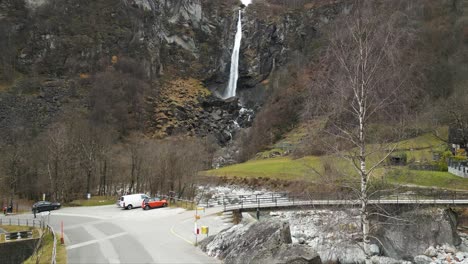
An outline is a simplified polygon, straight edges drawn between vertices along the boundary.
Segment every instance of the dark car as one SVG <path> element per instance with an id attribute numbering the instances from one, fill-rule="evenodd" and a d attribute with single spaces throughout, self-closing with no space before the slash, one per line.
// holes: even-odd
<path id="1" fill-rule="evenodd" d="M 37 213 L 45 211 L 57 210 L 58 209 L 61 207 L 61 204 L 56 202 L 42 201 L 35 203 L 32 207 L 32 211 L 34 212 L 35 208 Z"/>

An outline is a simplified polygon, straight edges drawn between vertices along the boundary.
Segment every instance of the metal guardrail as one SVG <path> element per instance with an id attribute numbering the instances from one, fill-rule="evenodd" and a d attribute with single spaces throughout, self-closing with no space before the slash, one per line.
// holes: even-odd
<path id="1" fill-rule="evenodd" d="M 185 204 L 185 208 L 194 208 L 197 205 L 195 200 L 191 200 L 187 199 L 174 197 L 165 195 L 157 195 L 156 197 L 167 200 L 168 204 L 170 205 L 175 202 L 175 203 L 179 203 L 179 205 L 181 205 Z M 190 207 L 189 206 L 190 204 Z"/>
<path id="2" fill-rule="evenodd" d="M 357 206 L 361 204 L 361 200 L 356 197 L 338 193 L 334 194 L 326 193 L 316 193 L 309 195 L 295 195 L 279 193 L 278 194 L 262 195 L 228 196 L 218 197 L 212 200 L 215 204 L 223 206 L 225 211 L 261 208 L 292 207 L 299 206 Z M 438 191 L 431 190 L 430 192 L 418 193 L 413 192 L 401 193 L 395 193 L 382 191 L 373 193 L 370 199 L 368 199 L 368 204 L 373 205 L 431 205 L 468 205 L 468 192 L 461 192 L 437 190 Z M 211 201 L 206 201 L 208 205 Z"/>
<path id="3" fill-rule="evenodd" d="M 29 219 L 15 218 L 9 217 L 7 218 L 0 218 L 0 225 L 7 225 L 26 226 L 36 227 L 40 228 L 44 226 L 42 226 L 42 221 L 38 219 Z"/>
<path id="4" fill-rule="evenodd" d="M 50 225 L 45 225 L 44 222 L 38 219 L 28 219 L 16 218 L 8 217 L 8 219 L 4 218 L 0 218 L 0 225 L 9 225 L 38 227 L 39 228 L 45 228 L 52 233 L 53 239 L 53 247 L 52 251 L 51 264 L 56 264 L 56 255 L 57 239 L 55 233 L 53 229 Z M 32 231 L 26 231 L 22 232 L 5 233 L 5 239 L 10 239 L 21 238 L 32 237 Z"/>
<path id="5" fill-rule="evenodd" d="M 47 227 L 48 231 L 52 233 L 53 239 L 53 247 L 52 251 L 51 264 L 56 264 L 56 256 L 57 240 L 56 235 L 53 228 L 49 225 L 47 225 Z"/>

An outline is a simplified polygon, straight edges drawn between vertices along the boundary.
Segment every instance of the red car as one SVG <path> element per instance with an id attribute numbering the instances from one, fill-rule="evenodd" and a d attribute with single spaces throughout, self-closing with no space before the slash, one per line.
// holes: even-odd
<path id="1" fill-rule="evenodd" d="M 167 207 L 168 205 L 167 200 L 158 198 L 147 198 L 142 202 L 142 206 L 143 210 L 146 210 L 154 208 L 163 207 Z"/>

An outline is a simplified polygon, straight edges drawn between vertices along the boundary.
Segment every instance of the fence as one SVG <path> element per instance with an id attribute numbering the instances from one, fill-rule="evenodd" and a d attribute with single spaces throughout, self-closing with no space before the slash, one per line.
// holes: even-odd
<path id="1" fill-rule="evenodd" d="M 56 235 L 53 228 L 49 225 L 47 225 L 47 230 L 52 234 L 53 238 L 53 244 L 51 260 L 51 264 L 56 264 L 56 256 L 57 240 Z"/>
<path id="2" fill-rule="evenodd" d="M 217 205 L 223 206 L 224 211 L 273 207 L 302 206 L 314 205 L 321 206 L 359 206 L 361 202 L 358 196 L 338 192 L 336 193 L 315 193 L 304 195 L 297 195 L 285 193 L 274 193 L 266 195 L 251 195 L 229 196 L 223 196 L 209 199 L 200 204 L 208 207 Z M 390 191 L 379 191 L 371 192 L 368 199 L 369 204 L 385 204 L 389 205 L 418 204 L 443 204 L 445 205 L 468 204 L 468 192 L 447 191 L 443 190 L 429 189 L 420 191 L 402 192 L 397 193 Z"/>
<path id="3" fill-rule="evenodd" d="M 448 168 L 448 172 L 457 176 L 463 177 L 464 178 L 468 178 L 468 162 L 458 162 L 450 160 L 449 163 Z"/>
<path id="4" fill-rule="evenodd" d="M 9 218 L 0 218 L 0 225 L 9 225 L 24 226 L 28 226 L 42 228 L 46 228 L 46 230 L 52 234 L 53 238 L 53 247 L 52 251 L 51 264 L 56 264 L 56 256 L 57 240 L 56 235 L 53 228 L 49 225 L 45 225 L 44 222 L 38 219 L 26 219 L 7 217 Z"/>
<path id="5" fill-rule="evenodd" d="M 0 218 L 0 225 L 7 225 L 26 226 L 36 227 L 40 228 L 44 226 L 42 226 L 42 221 L 37 219 L 25 219 L 8 217 L 6 218 Z"/>
<path id="6" fill-rule="evenodd" d="M 185 208 L 189 208 L 190 205 L 190 208 L 195 206 L 195 200 L 184 199 L 182 198 L 173 197 L 173 196 L 160 195 L 157 197 L 160 197 L 162 199 L 166 199 L 169 203 L 170 204 L 175 202 L 178 203 L 183 206 L 185 203 Z"/>
<path id="7" fill-rule="evenodd" d="M 302 206 L 308 206 L 312 205 L 323 206 L 358 206 L 361 202 L 359 196 L 353 195 L 349 192 L 341 191 L 333 192 L 315 192 L 307 194 L 279 193 L 262 193 L 239 195 L 202 196 L 191 200 L 167 196 L 160 196 L 161 198 L 166 199 L 171 203 L 175 201 L 183 204 L 185 203 L 186 208 L 197 205 L 207 207 L 222 206 L 224 211 L 273 207 Z M 389 204 L 393 205 L 406 204 L 442 204 L 447 205 L 454 204 L 459 204 L 468 205 L 468 192 L 460 191 L 451 191 L 439 189 L 413 189 L 405 191 L 400 189 L 398 191 L 392 190 L 383 190 L 369 191 L 368 198 L 370 204 Z"/>

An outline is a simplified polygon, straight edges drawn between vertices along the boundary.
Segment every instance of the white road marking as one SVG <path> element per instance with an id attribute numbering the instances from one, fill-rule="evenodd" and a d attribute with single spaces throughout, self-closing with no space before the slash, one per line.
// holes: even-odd
<path id="1" fill-rule="evenodd" d="M 94 215 L 87 215 L 77 214 L 63 213 L 53 212 L 55 213 L 51 214 L 52 216 L 56 215 L 57 216 L 66 216 L 79 217 L 88 218 L 103 219 L 101 220 L 110 219 L 107 217 L 101 217 Z"/>
<path id="2" fill-rule="evenodd" d="M 77 228 L 83 227 L 85 225 L 92 225 L 102 223 L 106 223 L 106 220 L 95 220 L 97 221 L 92 221 L 78 224 L 72 225 L 66 226 L 68 225 L 64 225 L 64 229 L 65 231 Z"/>
<path id="3" fill-rule="evenodd" d="M 103 255 L 109 262 L 110 263 L 117 264 L 121 263 L 119 259 L 117 258 L 118 254 L 111 242 L 110 243 L 109 239 L 104 239 L 106 240 L 100 240 L 98 241 L 100 248 L 101 246 L 101 251 Z M 86 231 L 96 237 L 106 237 L 106 234 L 105 234 L 98 229 L 93 225 L 89 225 L 87 224 L 83 226 Z"/>
<path id="4" fill-rule="evenodd" d="M 96 239 L 84 242 L 77 244 L 71 245 L 66 247 L 67 250 L 70 250 L 93 244 L 95 243 L 99 243 L 99 242 L 111 239 L 122 236 L 128 234 L 127 232 L 122 232 L 113 235 L 98 239 Z"/>

